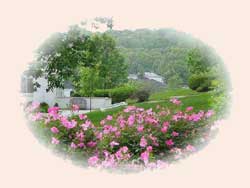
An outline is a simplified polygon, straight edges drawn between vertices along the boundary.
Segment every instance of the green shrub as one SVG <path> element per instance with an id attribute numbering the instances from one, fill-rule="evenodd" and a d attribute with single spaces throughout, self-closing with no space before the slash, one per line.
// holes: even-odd
<path id="1" fill-rule="evenodd" d="M 140 88 L 142 89 L 138 89 L 133 95 L 133 98 L 136 98 L 138 102 L 143 102 L 148 100 L 150 95 L 150 91 L 149 90 L 145 88 Z"/>
<path id="2" fill-rule="evenodd" d="M 40 110 L 39 111 L 43 113 L 47 113 L 48 111 L 49 106 L 46 102 L 42 102 L 41 104 L 40 102 Z"/>
<path id="3" fill-rule="evenodd" d="M 126 100 L 126 102 L 128 105 L 132 105 L 136 103 L 136 102 L 139 100 L 130 98 Z"/>
<path id="4" fill-rule="evenodd" d="M 132 95 L 136 90 L 137 89 L 133 86 L 128 85 L 124 85 L 116 88 L 110 89 L 99 89 L 95 90 L 93 95 L 96 97 L 108 97 L 112 98 L 112 103 L 116 103 L 126 101 L 126 99 L 130 98 Z"/>
<path id="5" fill-rule="evenodd" d="M 109 89 L 99 89 L 95 90 L 93 95 L 96 97 L 110 97 L 110 94 L 111 90 Z"/>
<path id="6" fill-rule="evenodd" d="M 215 80 L 214 76 L 211 76 L 207 74 L 193 74 L 195 75 L 190 76 L 188 84 L 191 89 L 194 90 L 195 90 L 199 92 L 205 92 L 213 89 L 212 85 L 214 78 Z"/>
<path id="7" fill-rule="evenodd" d="M 112 97 L 112 102 L 115 103 L 121 102 L 126 100 L 127 99 L 131 97 L 136 90 L 136 88 L 129 86 L 125 86 L 123 87 L 115 88 L 111 90 L 110 95 L 111 99 Z"/>

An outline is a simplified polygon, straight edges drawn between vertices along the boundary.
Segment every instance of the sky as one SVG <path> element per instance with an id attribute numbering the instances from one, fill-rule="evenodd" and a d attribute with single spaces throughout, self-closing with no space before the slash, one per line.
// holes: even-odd
<path id="1" fill-rule="evenodd" d="M 222 0 L 218 1 L 191 0 L 187 1 L 151 0 L 128 0 L 124 1 L 114 0 L 97 1 L 73 0 L 69 1 L 57 0 L 7 0 L 0 2 L 0 54 L 1 70 L 0 75 L 1 93 L 0 102 L 2 106 L 0 110 L 1 118 L 1 172 L 1 187 L 59 187 L 135 187 L 161 187 L 165 186 L 178 187 L 250 187 L 248 179 L 250 154 L 246 151 L 249 147 L 249 97 L 249 38 L 250 29 L 249 24 L 249 0 Z M 27 128 L 19 107 L 19 93 L 20 75 L 29 61 L 33 60 L 35 49 L 49 36 L 55 32 L 65 31 L 69 25 L 76 24 L 87 18 L 92 18 L 98 16 L 113 16 L 116 29 L 156 28 L 169 27 L 191 34 L 213 47 L 223 59 L 229 71 L 233 85 L 233 101 L 230 118 L 224 124 L 218 137 L 201 152 L 164 172 L 158 173 L 145 173 L 137 175 L 122 176 L 96 172 L 92 170 L 88 171 L 76 168 L 67 162 L 54 156 L 39 144 L 31 134 Z"/>

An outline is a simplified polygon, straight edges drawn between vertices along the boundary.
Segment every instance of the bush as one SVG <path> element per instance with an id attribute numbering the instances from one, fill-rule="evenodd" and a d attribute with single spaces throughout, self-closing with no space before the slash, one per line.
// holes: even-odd
<path id="1" fill-rule="evenodd" d="M 96 97 L 110 97 L 110 94 L 111 90 L 107 89 L 99 89 L 95 90 L 93 95 Z"/>
<path id="2" fill-rule="evenodd" d="M 58 153 L 63 152 L 64 156 L 73 159 L 75 154 L 80 154 L 84 158 L 88 158 L 88 165 L 106 168 L 118 168 L 124 165 L 128 165 L 133 168 L 131 165 L 137 164 L 139 168 L 152 168 L 164 163 L 166 158 L 170 162 L 180 159 L 196 151 L 196 146 L 203 145 L 208 139 L 214 133 L 211 128 L 214 117 L 214 110 L 202 111 L 197 111 L 192 109 L 181 111 L 180 101 L 171 99 L 168 107 L 159 106 L 157 110 L 140 108 L 135 106 L 128 106 L 114 116 L 108 115 L 97 124 L 93 125 L 88 116 L 83 114 L 59 118 L 47 118 L 47 116 L 43 116 L 39 113 L 30 111 L 27 116 L 34 126 L 30 126 L 34 133 L 43 139 L 44 143 L 48 143 Z M 59 108 L 53 107 L 48 116 L 51 117 L 59 117 Z"/>
<path id="3" fill-rule="evenodd" d="M 134 93 L 132 98 L 136 98 L 138 102 L 143 102 L 148 100 L 150 95 L 150 91 L 149 90 L 145 88 L 142 88 L 138 90 Z"/>
<path id="4" fill-rule="evenodd" d="M 215 80 L 214 76 L 212 76 L 205 74 L 198 74 L 200 75 L 195 74 L 191 76 L 190 76 L 188 84 L 191 89 L 194 90 L 195 90 L 199 92 L 205 92 L 211 90 L 212 90 L 212 85 L 214 78 Z"/>
<path id="5" fill-rule="evenodd" d="M 40 102 L 40 107 L 39 111 L 43 113 L 47 113 L 48 111 L 49 106 L 46 102 L 42 102 L 41 104 Z"/>
<path id="6" fill-rule="evenodd" d="M 111 89 L 98 89 L 94 91 L 94 96 L 97 97 L 111 97 L 112 99 L 112 103 L 116 103 L 126 101 L 126 99 L 131 98 L 129 97 L 133 95 L 132 94 L 136 91 L 136 88 L 132 86 L 128 85 L 124 85 L 126 86 L 123 86 Z"/>
<path id="7" fill-rule="evenodd" d="M 131 97 L 136 90 L 136 88 L 129 86 L 124 86 L 126 87 L 122 87 L 116 88 L 111 90 L 111 94 L 112 102 L 115 103 L 122 102 Z"/>

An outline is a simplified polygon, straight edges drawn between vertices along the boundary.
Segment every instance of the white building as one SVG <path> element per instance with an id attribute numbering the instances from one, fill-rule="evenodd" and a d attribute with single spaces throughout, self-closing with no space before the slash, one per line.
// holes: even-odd
<path id="1" fill-rule="evenodd" d="M 151 80 L 158 81 L 156 82 L 164 83 L 164 81 L 163 77 L 159 75 L 152 72 L 145 72 L 144 74 L 144 78 Z M 132 79 L 137 80 L 138 78 L 139 77 L 135 74 L 129 74 L 128 79 Z"/>
<path id="2" fill-rule="evenodd" d="M 164 83 L 164 81 L 163 77 L 159 75 L 152 72 L 145 72 L 144 75 L 144 77 L 148 79 L 158 81 L 156 82 Z"/>
<path id="3" fill-rule="evenodd" d="M 21 89 L 21 93 L 23 102 L 35 101 L 40 103 L 45 102 L 50 106 L 54 106 L 57 102 L 60 108 L 69 108 L 71 105 L 71 103 L 79 102 L 79 104 L 82 108 L 86 109 L 90 109 L 90 103 L 91 103 L 91 109 L 95 109 L 104 108 L 111 105 L 112 101 L 111 102 L 111 98 L 105 97 L 93 97 L 92 96 L 91 101 L 89 97 L 70 97 L 70 94 L 73 89 L 73 86 L 69 83 L 71 82 L 65 82 L 64 87 L 64 89 L 61 89 L 57 88 L 52 91 L 47 92 L 46 90 L 48 85 L 47 80 L 44 78 L 38 78 L 37 81 L 40 85 L 40 86 L 35 92 L 33 85 L 33 81 L 32 77 L 30 77 L 22 76 Z"/>

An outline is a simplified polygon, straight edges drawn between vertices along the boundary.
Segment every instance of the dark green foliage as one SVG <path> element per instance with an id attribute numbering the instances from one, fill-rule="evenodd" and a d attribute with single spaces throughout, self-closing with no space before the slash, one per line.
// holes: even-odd
<path id="1" fill-rule="evenodd" d="M 94 91 L 94 96 L 97 97 L 111 97 L 112 99 L 112 103 L 116 103 L 126 101 L 126 99 L 131 98 L 129 97 L 133 95 L 132 94 L 136 91 L 136 88 L 132 86 L 128 85 L 124 85 L 126 86 L 123 86 L 111 89 L 107 89 L 101 90 L 103 89 L 98 89 Z"/>
<path id="2" fill-rule="evenodd" d="M 199 92 L 205 92 L 211 90 L 212 90 L 212 81 L 215 79 L 214 76 L 211 76 L 207 74 L 195 74 L 191 76 L 190 75 L 189 82 L 189 87 L 193 90 L 195 90 Z"/>
<path id="3" fill-rule="evenodd" d="M 112 88 L 118 86 L 118 85 L 127 81 L 127 66 L 124 62 L 124 58 L 120 53 L 113 38 L 106 33 L 98 33 L 87 35 L 85 30 L 77 26 L 73 26 L 67 33 L 56 33 L 43 43 L 37 51 L 37 60 L 41 66 L 42 73 L 48 81 L 48 86 L 47 91 L 52 90 L 55 88 L 63 88 L 65 79 L 73 82 L 75 89 L 81 88 L 78 83 L 81 77 L 79 71 L 83 67 L 87 67 L 93 69 L 98 72 L 99 84 L 94 86 L 98 88 Z"/>
<path id="4" fill-rule="evenodd" d="M 150 95 L 150 91 L 149 90 L 145 88 L 140 88 L 142 89 L 139 89 L 134 93 L 132 98 L 136 98 L 138 102 L 143 102 L 148 100 Z"/>
<path id="5" fill-rule="evenodd" d="M 40 102 L 40 107 L 39 111 L 43 113 L 47 113 L 48 111 L 49 106 L 46 102 L 42 102 L 41 104 Z"/>
<path id="6" fill-rule="evenodd" d="M 94 96 L 97 97 L 110 97 L 111 90 L 109 89 L 98 89 L 94 91 Z"/>

